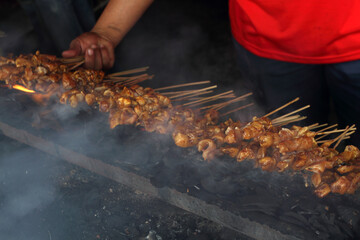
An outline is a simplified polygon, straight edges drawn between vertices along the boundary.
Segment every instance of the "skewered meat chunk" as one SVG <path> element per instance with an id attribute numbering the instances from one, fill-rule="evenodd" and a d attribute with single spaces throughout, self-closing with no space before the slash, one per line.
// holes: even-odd
<path id="1" fill-rule="evenodd" d="M 77 107 L 79 103 L 84 101 L 84 93 L 80 92 L 78 92 L 74 94 L 69 98 L 69 103 L 71 107 L 75 108 Z"/>
<path id="2" fill-rule="evenodd" d="M 220 151 L 224 154 L 228 155 L 233 158 L 236 158 L 239 152 L 239 148 L 233 147 L 224 147 L 220 148 Z"/>
<path id="3" fill-rule="evenodd" d="M 9 76 L 15 76 L 21 73 L 21 69 L 20 69 L 13 65 L 3 65 L 5 66 L 1 66 L 0 76 L 0 80 L 6 81 L 7 80 L 11 77 Z M 9 84 L 8 81 L 7 84 Z"/>
<path id="4" fill-rule="evenodd" d="M 259 166 L 263 169 L 261 170 L 268 171 L 272 171 L 276 165 L 276 160 L 272 157 L 264 157 L 260 159 L 259 160 L 258 162 Z"/>
<path id="5" fill-rule="evenodd" d="M 315 194 L 320 198 L 322 198 L 329 194 L 331 191 L 331 190 L 330 186 L 326 183 L 321 183 L 315 190 Z"/>
<path id="6" fill-rule="evenodd" d="M 314 173 L 311 177 L 311 181 L 314 187 L 316 188 L 320 185 L 322 180 L 321 177 L 321 173 L 315 172 L 317 173 Z"/>
<path id="7" fill-rule="evenodd" d="M 305 166 L 305 170 L 316 173 L 321 173 L 325 171 L 326 163 L 327 165 L 326 161 L 322 161 L 314 163 L 313 163 L 310 165 L 306 167 Z"/>
<path id="8" fill-rule="evenodd" d="M 336 181 L 331 184 L 331 192 L 335 193 L 344 194 L 345 194 L 351 183 L 346 177 L 347 176 L 340 176 Z"/>
<path id="9" fill-rule="evenodd" d="M 85 100 L 88 105 L 91 106 L 95 103 L 96 99 L 95 95 L 91 93 L 89 93 L 85 95 Z"/>
<path id="10" fill-rule="evenodd" d="M 59 100 L 61 104 L 67 104 L 69 98 L 73 95 L 78 93 L 80 92 L 76 89 L 71 89 L 73 90 L 69 90 L 61 94 L 61 95 Z"/>
<path id="11" fill-rule="evenodd" d="M 274 134 L 270 132 L 267 133 L 263 135 L 259 136 L 259 143 L 261 147 L 268 147 L 272 146 L 274 142 L 274 138 L 273 136 Z"/>
<path id="12" fill-rule="evenodd" d="M 183 148 L 192 146 L 195 145 L 191 143 L 189 137 L 185 134 L 179 132 L 177 133 L 173 133 L 173 138 L 176 145 L 180 147 L 184 147 Z"/>
<path id="13" fill-rule="evenodd" d="M 76 82 L 74 81 L 69 73 L 65 73 L 65 71 L 62 75 L 62 84 L 65 90 L 66 89 L 72 89 L 76 87 Z"/>
<path id="14" fill-rule="evenodd" d="M 282 172 L 289 168 L 292 162 L 291 160 L 293 159 L 284 159 L 286 160 L 281 160 L 277 162 L 276 166 L 278 171 L 281 172 Z"/>
<path id="15" fill-rule="evenodd" d="M 305 136 L 306 137 L 301 137 L 283 141 L 279 143 L 276 147 L 279 149 L 280 153 L 286 153 L 295 151 L 299 151 L 303 150 L 310 149 L 316 146 L 316 143 L 313 137 L 309 137 Z"/>
<path id="16" fill-rule="evenodd" d="M 267 129 L 271 127 L 271 121 L 267 118 L 258 118 L 254 117 L 253 121 L 251 122 L 243 128 L 243 139 L 248 140 L 252 139 L 264 133 Z"/>
<path id="17" fill-rule="evenodd" d="M 112 98 L 102 100 L 98 103 L 99 105 L 99 111 L 102 112 L 109 112 L 111 108 L 111 104 L 110 100 Z"/>
<path id="18" fill-rule="evenodd" d="M 237 162 L 240 162 L 247 159 L 255 159 L 256 154 L 255 154 L 254 150 L 249 147 L 244 147 L 246 148 L 241 149 L 238 154 L 237 157 Z"/>
<path id="19" fill-rule="evenodd" d="M 202 139 L 198 144 L 198 151 L 202 151 L 203 153 L 202 152 L 203 159 L 207 161 L 207 160 L 211 160 L 215 158 L 215 157 L 218 153 L 216 146 L 216 144 L 210 139 Z"/>
<path id="20" fill-rule="evenodd" d="M 355 166 L 353 165 L 344 165 L 337 167 L 336 170 L 339 174 L 343 174 L 348 173 L 354 170 L 355 168 Z"/>
<path id="21" fill-rule="evenodd" d="M 232 144 L 237 142 L 236 136 L 235 133 L 235 129 L 234 129 L 230 126 L 226 129 L 225 133 L 226 137 L 225 135 L 224 141 L 229 144 Z"/>
<path id="22" fill-rule="evenodd" d="M 133 124 L 136 122 L 137 118 L 137 116 L 133 109 L 129 108 L 125 108 L 123 109 L 113 109 L 110 111 L 109 120 L 110 128 L 112 129 L 119 125 Z"/>
<path id="23" fill-rule="evenodd" d="M 220 115 L 219 116 L 219 112 L 212 109 L 211 109 L 207 111 L 206 111 L 204 115 L 204 119 L 206 120 L 206 125 L 214 125 L 218 123 Z"/>
<path id="24" fill-rule="evenodd" d="M 350 185 L 347 190 L 346 193 L 349 194 L 354 194 L 358 187 L 359 187 L 360 183 L 360 172 L 356 173 L 351 173 L 347 176 L 350 178 L 352 178 L 351 181 Z"/>

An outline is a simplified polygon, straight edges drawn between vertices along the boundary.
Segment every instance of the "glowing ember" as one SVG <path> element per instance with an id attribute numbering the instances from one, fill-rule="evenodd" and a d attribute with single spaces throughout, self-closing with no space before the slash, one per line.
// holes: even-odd
<path id="1" fill-rule="evenodd" d="M 20 85 L 15 85 L 11 88 L 16 89 L 24 92 L 31 93 L 35 93 L 35 91 L 33 90 L 28 89 Z"/>

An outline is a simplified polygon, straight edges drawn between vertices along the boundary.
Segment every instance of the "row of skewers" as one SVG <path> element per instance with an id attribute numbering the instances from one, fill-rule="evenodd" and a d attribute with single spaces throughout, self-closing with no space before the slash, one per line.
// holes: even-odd
<path id="1" fill-rule="evenodd" d="M 142 68 L 106 75 L 101 71 L 90 70 L 81 68 L 82 58 L 59 59 L 54 56 L 38 53 L 0 59 L 0 79 L 10 88 L 17 84 L 48 96 L 57 96 L 61 104 L 68 104 L 74 108 L 81 104 L 86 104 L 109 114 L 109 124 L 111 129 L 119 125 L 129 124 L 142 127 L 146 131 L 164 134 L 171 134 L 176 145 L 180 147 L 197 147 L 206 162 L 222 155 L 227 155 L 239 162 L 246 160 L 254 161 L 255 165 L 265 171 L 282 171 L 290 170 L 310 175 L 311 182 L 315 189 L 315 194 L 319 197 L 324 197 L 330 193 L 347 194 L 353 194 L 360 185 L 360 152 L 357 147 L 350 145 L 346 146 L 344 151 L 340 153 L 335 149 L 341 141 L 347 138 L 356 130 L 355 126 L 351 126 L 344 129 L 335 129 L 336 125 L 328 127 L 316 124 L 305 127 L 294 126 L 287 128 L 283 127 L 304 118 L 296 114 L 308 106 L 274 119 L 268 117 L 298 100 L 294 100 L 274 111 L 262 117 L 255 117 L 249 122 L 242 122 L 229 119 L 220 123 L 221 116 L 251 105 L 249 104 L 225 113 L 219 113 L 222 109 L 236 102 L 243 100 L 252 93 L 239 97 L 235 97 L 232 91 L 204 97 L 200 97 L 211 93 L 216 86 L 189 90 L 173 90 L 180 88 L 208 83 L 207 81 L 171 86 L 155 89 L 142 87 L 137 84 L 153 77 L 147 74 L 140 74 L 148 69 Z M 333 139 L 323 140 L 327 136 L 335 133 L 339 135 Z"/>

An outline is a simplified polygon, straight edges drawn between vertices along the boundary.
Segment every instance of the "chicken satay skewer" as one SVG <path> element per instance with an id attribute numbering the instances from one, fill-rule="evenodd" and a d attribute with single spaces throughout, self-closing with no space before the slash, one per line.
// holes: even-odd
<path id="1" fill-rule="evenodd" d="M 306 109 L 310 107 L 310 105 L 307 105 L 303 107 L 296 110 L 292 112 L 291 112 L 279 117 L 272 120 L 273 122 L 280 121 L 283 119 L 296 113 Z"/>
<path id="2" fill-rule="evenodd" d="M 106 77 L 112 78 L 113 77 L 117 77 L 125 75 L 137 73 L 146 71 L 150 68 L 147 66 L 146 67 L 142 67 L 129 70 L 119 72 L 106 75 Z"/>
<path id="3" fill-rule="evenodd" d="M 225 102 L 218 106 L 219 107 L 211 108 L 213 109 L 217 111 L 218 111 L 227 106 L 233 103 L 234 103 L 247 99 L 245 98 L 253 94 L 252 92 L 245 94 L 241 96 Z"/>
<path id="4" fill-rule="evenodd" d="M 147 74 L 142 74 L 138 76 L 130 78 L 130 79 L 125 81 L 120 84 L 123 84 L 125 86 L 129 86 L 137 84 L 146 80 L 152 79 L 155 76 L 153 75 L 149 75 L 146 73 Z"/>
<path id="5" fill-rule="evenodd" d="M 175 85 L 164 87 L 158 88 L 153 90 L 158 91 L 166 90 L 170 89 L 183 87 L 190 86 L 205 84 L 210 83 L 210 81 L 198 81 L 200 82 L 196 82 L 181 84 Z"/>
<path id="6" fill-rule="evenodd" d="M 315 123 L 313 124 L 312 124 L 308 126 L 307 126 L 309 130 L 319 128 L 319 123 Z"/>
<path id="7" fill-rule="evenodd" d="M 229 91 L 215 95 L 208 97 L 207 97 L 197 100 L 183 104 L 183 106 L 187 106 L 192 107 L 200 105 L 204 103 L 205 103 L 217 100 L 219 97 L 233 93 L 233 90 L 231 90 Z"/>
<path id="8" fill-rule="evenodd" d="M 346 131 L 344 131 L 344 132 L 337 142 L 334 146 L 333 148 L 336 149 L 336 148 L 340 143 L 342 141 L 347 137 L 351 138 L 349 136 L 355 132 L 356 131 L 351 131 L 350 133 L 350 129 L 352 128 L 350 128 Z M 354 124 L 353 126 L 355 126 Z"/>
<path id="9" fill-rule="evenodd" d="M 335 130 L 324 132 L 316 132 L 316 135 L 322 135 L 322 136 L 315 139 L 317 141 L 318 141 L 326 137 L 331 134 L 339 132 L 343 132 L 347 129 L 343 129 L 337 130 L 339 129 L 333 129 Z M 355 131 L 357 129 L 354 127 L 349 129 L 352 131 Z M 350 135 L 353 134 L 352 133 L 351 131 L 351 134 L 350 133 L 346 133 Z M 321 143 L 327 142 L 325 141 L 321 141 Z M 336 125 L 337 127 L 337 124 Z"/>
<path id="10" fill-rule="evenodd" d="M 328 125 L 328 123 L 323 124 L 319 125 L 318 123 L 314 124 L 313 124 L 309 126 L 308 127 L 309 130 L 312 130 L 324 127 Z"/>
<path id="11" fill-rule="evenodd" d="M 172 99 L 180 97 L 185 97 L 183 96 L 191 95 L 195 93 L 199 93 L 207 91 L 211 89 L 217 88 L 217 85 L 215 85 L 205 88 L 197 90 L 194 90 L 190 92 L 186 93 L 184 93 L 176 95 L 170 97 L 168 98 Z"/>
<path id="12" fill-rule="evenodd" d="M 338 124 L 334 124 L 332 125 L 327 127 L 320 130 L 316 132 L 317 134 L 327 130 L 335 127 L 339 125 Z"/>
<path id="13" fill-rule="evenodd" d="M 57 58 L 57 60 L 65 64 L 68 64 L 80 62 L 84 60 L 84 57 L 82 56 L 74 56 L 76 57 L 68 58 Z"/>
<path id="14" fill-rule="evenodd" d="M 223 95 L 225 96 L 218 97 L 218 99 L 226 99 L 233 98 L 237 97 L 233 94 L 229 94 L 227 95 Z M 188 97 L 187 100 L 189 101 L 193 101 L 202 99 L 204 97 L 194 96 L 192 97 Z"/>
<path id="15" fill-rule="evenodd" d="M 184 101 L 189 99 L 190 97 L 190 99 L 197 96 L 204 95 L 211 93 L 213 93 L 213 90 L 208 90 L 210 91 L 207 91 L 199 93 L 193 93 L 193 94 L 180 98 L 171 100 L 174 102 L 177 101 Z"/>
<path id="16" fill-rule="evenodd" d="M 355 125 L 350 126 L 352 127 L 347 126 L 343 132 L 344 133 L 342 133 L 338 136 L 335 138 L 334 139 L 325 141 L 323 144 L 328 147 L 343 137 L 348 133 L 349 129 L 354 127 Z"/>
<path id="17" fill-rule="evenodd" d="M 251 104 L 248 104 L 244 106 L 239 107 L 235 109 L 234 109 L 222 114 L 220 114 L 221 118 L 223 116 L 225 116 L 234 112 L 236 112 L 240 110 L 244 109 L 253 105 L 255 104 L 253 103 L 249 103 Z"/>
<path id="18" fill-rule="evenodd" d="M 274 124 L 274 126 L 284 126 L 291 123 L 296 122 L 297 122 L 307 119 L 307 116 L 303 116 L 301 117 L 295 118 L 291 120 L 282 122 L 279 124 Z"/>
<path id="19" fill-rule="evenodd" d="M 69 70 L 73 70 L 82 65 L 85 61 L 86 60 L 81 60 L 83 61 L 80 61 L 73 66 L 69 68 Z"/>
<path id="20" fill-rule="evenodd" d="M 325 134 L 320 137 L 319 137 L 314 140 L 318 142 L 316 143 L 320 143 L 320 141 L 318 141 L 326 137 L 332 133 L 327 133 L 329 134 Z M 325 142 L 327 141 L 326 139 Z"/>
<path id="21" fill-rule="evenodd" d="M 298 97 L 293 100 L 280 107 L 269 113 L 263 116 L 263 117 L 267 117 L 279 111 L 295 102 L 299 100 L 300 98 Z"/>
<path id="22" fill-rule="evenodd" d="M 306 116 L 294 115 L 296 116 L 290 116 L 292 117 L 285 118 L 281 121 L 272 122 L 274 126 L 282 126 L 286 125 L 290 123 L 297 122 L 303 120 L 307 118 Z"/>
<path id="23" fill-rule="evenodd" d="M 321 132 L 316 132 L 316 135 L 322 135 L 326 134 L 326 135 L 334 133 L 343 132 L 348 129 L 346 129 L 346 128 L 344 129 L 335 129 L 331 131 Z M 349 128 L 350 132 L 352 130 L 356 130 L 355 125 L 353 125 Z"/>

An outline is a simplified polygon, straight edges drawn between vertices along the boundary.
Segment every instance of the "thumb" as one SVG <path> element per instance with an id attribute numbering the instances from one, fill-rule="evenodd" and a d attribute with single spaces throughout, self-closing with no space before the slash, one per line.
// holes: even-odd
<path id="1" fill-rule="evenodd" d="M 81 45 L 80 42 L 75 39 L 70 43 L 70 47 L 69 49 L 62 52 L 62 56 L 65 58 L 68 58 L 78 56 L 82 53 Z"/>

